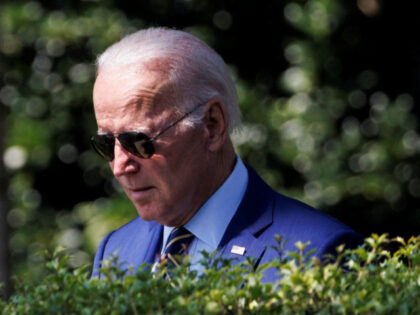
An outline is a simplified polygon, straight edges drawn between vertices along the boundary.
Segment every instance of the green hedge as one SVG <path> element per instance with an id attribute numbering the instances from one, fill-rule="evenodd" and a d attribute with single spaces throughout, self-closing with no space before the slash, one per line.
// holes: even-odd
<path id="1" fill-rule="evenodd" d="M 305 263 L 304 244 L 297 243 L 298 252 L 289 254 L 288 258 L 280 257 L 269 265 L 262 266 L 253 273 L 250 260 L 239 266 L 232 266 L 228 260 L 217 259 L 210 255 L 204 263 L 205 269 L 201 276 L 187 271 L 188 263 L 172 271 L 170 280 L 164 279 L 165 265 L 161 266 L 160 273 L 155 274 L 144 268 L 138 269 L 133 276 L 122 277 L 123 273 L 112 261 L 108 261 L 103 268 L 104 279 L 89 280 L 90 268 L 86 267 L 70 270 L 67 266 L 68 257 L 59 251 L 49 256 L 46 266 L 50 273 L 39 285 L 31 286 L 17 281 L 17 291 L 7 302 L 0 302 L 0 314 L 153 314 L 242 313 L 311 314 L 420 314 L 420 237 L 413 237 L 407 241 L 400 238 L 388 239 L 386 235 L 373 235 L 365 240 L 365 244 L 357 249 L 349 250 L 338 247 L 338 257 L 328 264 L 322 264 L 318 259 L 312 259 Z M 277 268 L 282 275 L 281 279 L 276 283 L 260 283 L 265 268 Z M 393 253 L 388 249 L 394 247 Z"/>

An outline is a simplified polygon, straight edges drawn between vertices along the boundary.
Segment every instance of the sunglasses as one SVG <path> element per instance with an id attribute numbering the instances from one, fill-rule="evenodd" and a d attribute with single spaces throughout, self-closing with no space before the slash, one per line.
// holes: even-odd
<path id="1" fill-rule="evenodd" d="M 132 131 L 119 133 L 116 137 L 113 133 L 97 134 L 91 137 L 91 145 L 98 154 L 109 162 L 114 159 L 114 154 L 115 138 L 117 138 L 123 148 L 132 154 L 140 158 L 147 159 L 151 158 L 155 151 L 153 142 L 168 130 L 183 120 L 197 109 L 204 104 L 200 104 L 185 114 L 180 118 L 163 129 L 155 137 L 151 137 L 141 132 Z"/>

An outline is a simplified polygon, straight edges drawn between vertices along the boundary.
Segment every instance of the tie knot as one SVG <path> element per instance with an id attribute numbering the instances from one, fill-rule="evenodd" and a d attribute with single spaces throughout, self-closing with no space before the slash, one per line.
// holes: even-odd
<path id="1" fill-rule="evenodd" d="M 164 254 L 178 255 L 182 255 L 187 249 L 191 242 L 194 237 L 194 235 L 188 231 L 185 227 L 181 226 L 182 227 L 175 228 L 173 229 L 168 238 L 168 239 L 167 243 L 165 247 Z"/>

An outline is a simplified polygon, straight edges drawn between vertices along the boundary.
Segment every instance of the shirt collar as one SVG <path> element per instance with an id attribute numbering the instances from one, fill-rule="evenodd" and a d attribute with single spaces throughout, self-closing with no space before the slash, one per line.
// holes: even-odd
<path id="1" fill-rule="evenodd" d="M 218 189 L 197 212 L 185 226 L 197 238 L 207 244 L 212 250 L 216 250 L 232 218 L 236 212 L 245 193 L 248 182 L 248 171 L 239 156 L 237 156 L 236 163 L 233 171 L 225 181 Z M 165 227 L 163 238 L 166 241 L 173 227 Z"/>

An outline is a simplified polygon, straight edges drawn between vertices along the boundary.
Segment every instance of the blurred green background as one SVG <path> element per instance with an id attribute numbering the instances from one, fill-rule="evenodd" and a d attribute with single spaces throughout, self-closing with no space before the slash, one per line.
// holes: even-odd
<path id="1" fill-rule="evenodd" d="M 40 268 L 43 257 L 37 253 L 41 250 L 62 245 L 72 254 L 72 267 L 91 262 L 98 243 L 110 231 L 136 216 L 136 211 L 122 192 L 105 163 L 89 147 L 89 137 L 97 131 L 92 109 L 91 92 L 95 75 L 95 56 L 124 35 L 149 26 L 166 26 L 186 30 L 200 37 L 222 55 L 230 68 L 238 90 L 243 120 L 243 129 L 233 137 L 237 150 L 243 159 L 250 164 L 277 190 L 332 214 L 366 236 L 373 232 L 409 237 L 420 232 L 420 213 L 418 203 L 420 184 L 418 113 L 420 71 L 420 39 L 415 33 L 419 28 L 414 1 L 370 0 L 346 1 L 329 0 L 241 1 L 179 0 L 121 1 L 103 0 L 51 0 L 47 1 L 8 1 L 0 3 L 0 282 L 12 274 L 36 283 L 43 275 Z"/>

